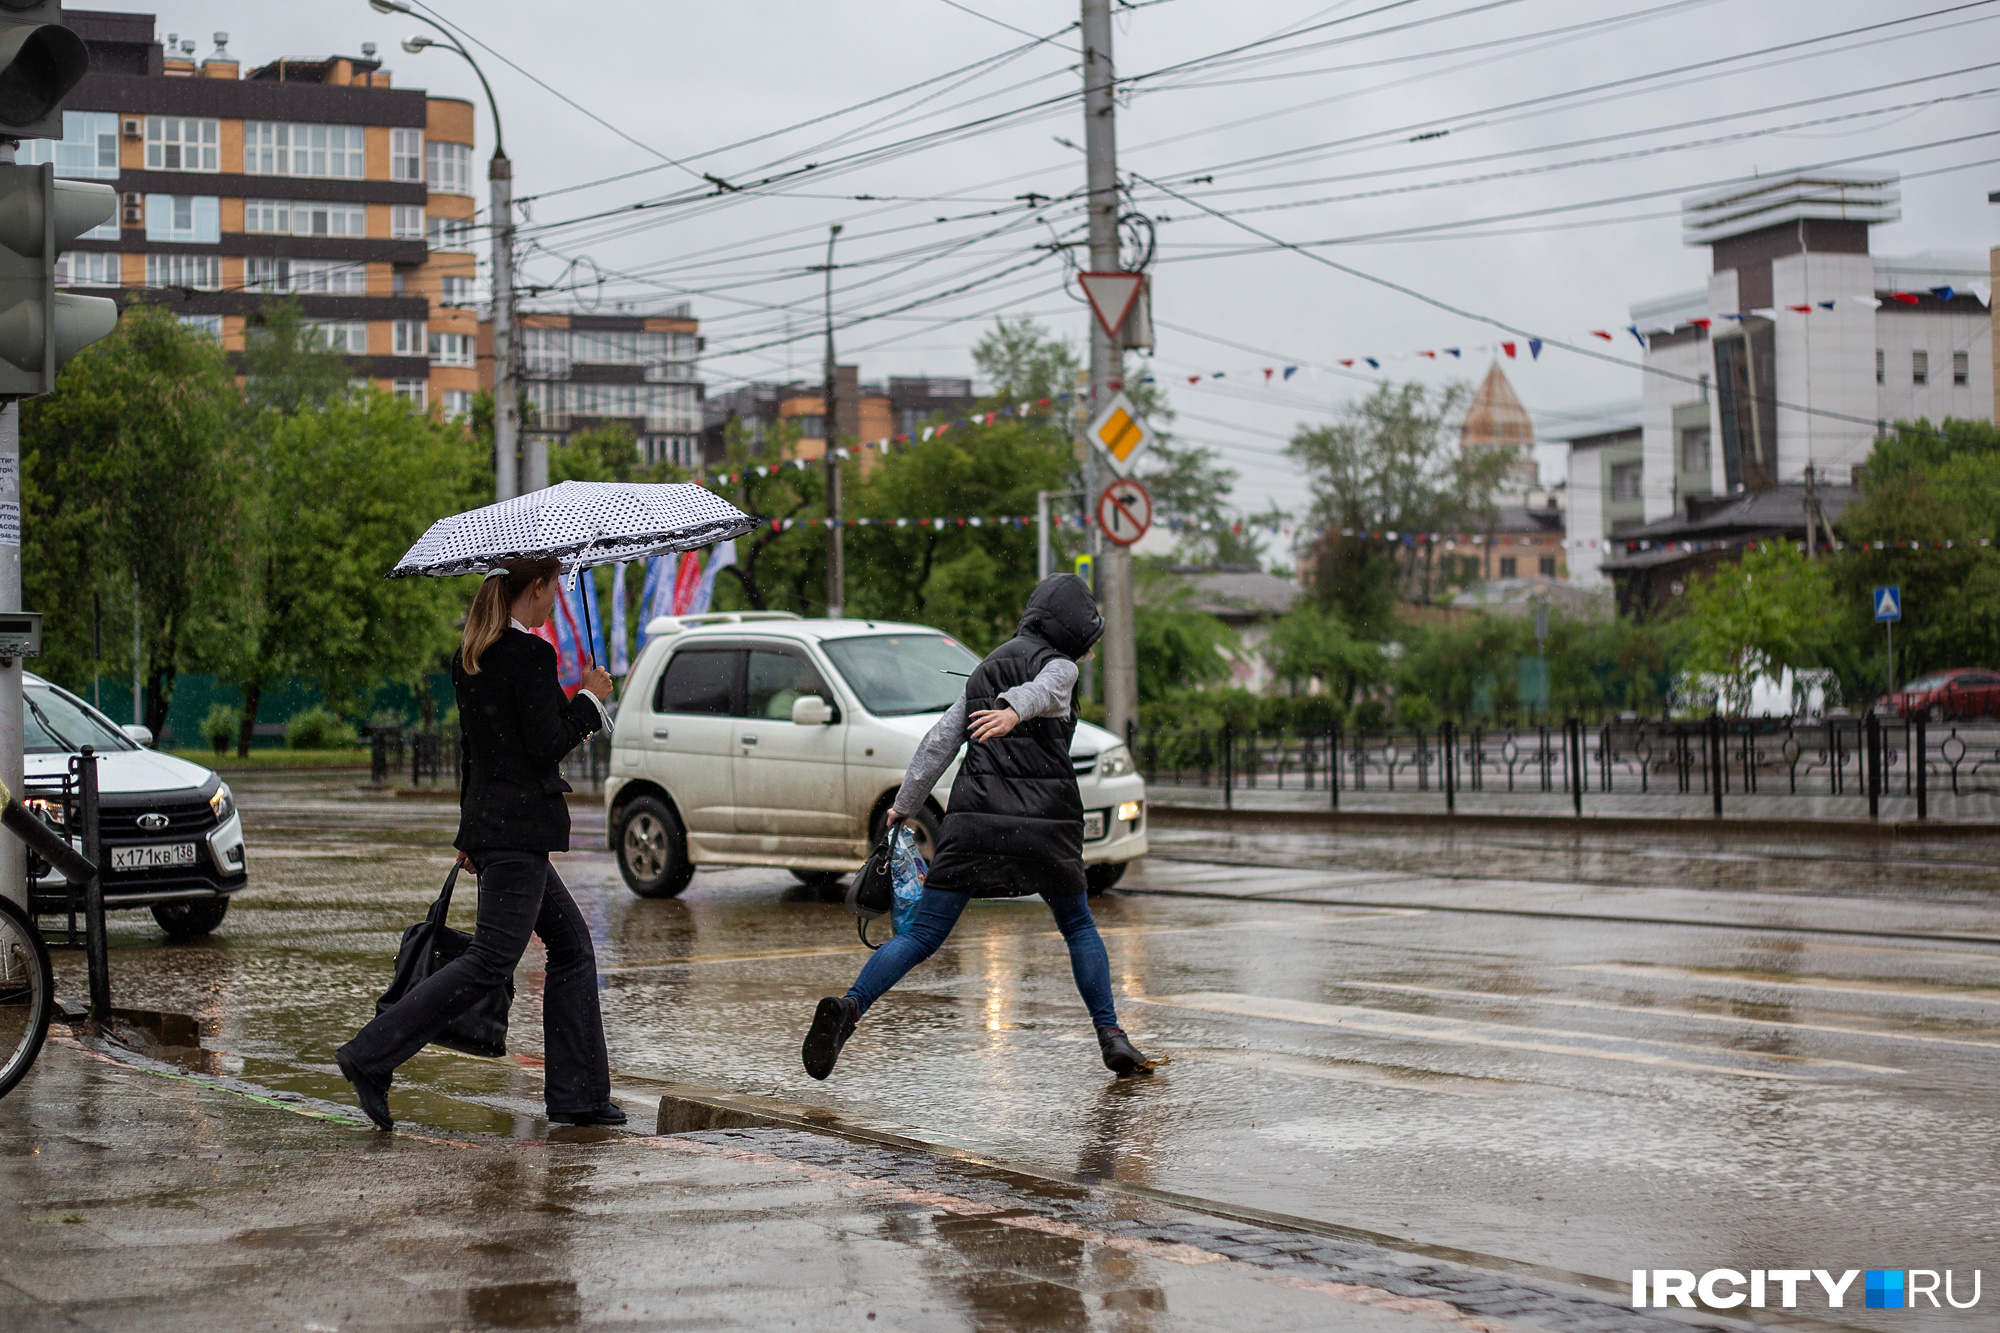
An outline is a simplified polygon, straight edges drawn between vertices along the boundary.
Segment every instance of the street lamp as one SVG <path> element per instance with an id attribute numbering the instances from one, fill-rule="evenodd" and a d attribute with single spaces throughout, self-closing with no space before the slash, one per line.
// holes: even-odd
<path id="1" fill-rule="evenodd" d="M 844 562 L 842 520 L 841 472 L 835 451 L 838 435 L 836 420 L 837 373 L 833 319 L 834 242 L 843 230 L 842 224 L 831 224 L 825 268 L 825 343 L 823 440 L 828 523 L 827 567 L 828 581 L 827 618 L 838 619 L 844 616 Z"/>
<path id="2" fill-rule="evenodd" d="M 491 86 L 476 60 L 460 44 L 419 34 L 403 40 L 402 48 L 413 55 L 435 46 L 460 55 L 473 69 L 486 94 L 494 123 L 496 146 L 489 164 L 489 207 L 492 229 L 494 388 L 494 443 L 497 500 L 508 500 L 521 492 L 546 487 L 548 480 L 547 445 L 542 437 L 528 442 L 525 456 L 517 460 L 520 443 L 518 392 L 515 384 L 513 251 L 515 232 L 511 201 L 511 163 L 505 152 L 500 113 Z M 429 24 L 449 38 L 449 31 L 400 0 L 368 0 L 378 13 L 404 15 Z"/>

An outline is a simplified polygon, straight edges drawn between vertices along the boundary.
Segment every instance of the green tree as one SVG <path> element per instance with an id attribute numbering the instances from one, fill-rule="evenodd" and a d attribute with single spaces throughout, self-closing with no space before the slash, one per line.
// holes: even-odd
<path id="1" fill-rule="evenodd" d="M 1827 564 L 1809 560 L 1789 542 L 1777 542 L 1750 549 L 1739 564 L 1722 566 L 1690 587 L 1686 600 L 1691 639 L 1685 666 L 1690 672 L 1716 680 L 1724 705 L 1737 712 L 1747 707 L 1752 683 L 1761 675 L 1776 675 L 1783 668 L 1818 667 L 1833 644 L 1838 630 L 1826 612 L 1833 601 L 1834 584 Z"/>
<path id="2" fill-rule="evenodd" d="M 425 418 L 404 400 L 372 390 L 288 415 L 270 409 L 258 419 L 257 444 L 246 479 L 251 492 L 237 536 L 239 590 L 222 619 L 231 650 L 218 666 L 246 698 L 238 752 L 247 753 L 256 712 L 266 686 L 287 675 L 314 678 L 331 703 L 348 705 L 383 678 L 419 681 L 449 653 L 471 588 L 426 577 L 391 580 L 382 577 L 436 519 L 484 502 L 477 446 L 464 430 Z"/>
<path id="3" fill-rule="evenodd" d="M 648 464 L 641 456 L 634 433 L 629 426 L 621 422 L 606 422 L 588 429 L 574 432 L 565 444 L 550 449 L 550 478 L 552 483 L 568 480 L 660 483 L 688 480 L 687 472 L 666 459 Z"/>
<path id="4" fill-rule="evenodd" d="M 147 725 L 162 731 L 175 682 L 208 605 L 223 592 L 242 477 L 237 445 L 239 392 L 220 345 L 190 330 L 163 308 L 141 303 L 127 307 L 114 333 L 87 348 L 64 367 L 54 393 L 25 403 L 21 428 L 25 594 L 30 604 L 46 609 L 44 672 L 86 691 L 91 669 L 92 604 L 101 598 L 109 620 L 117 607 L 128 624 L 135 580 L 143 627 Z"/>
<path id="5" fill-rule="evenodd" d="M 1221 620 L 1191 605 L 1191 590 L 1184 580 L 1141 560 L 1135 563 L 1135 636 L 1139 701 L 1143 708 L 1153 709 L 1179 692 L 1222 684 L 1231 678 L 1233 662 L 1243 654 L 1239 636 Z"/>
<path id="6" fill-rule="evenodd" d="M 1903 589 L 1905 619 L 1896 626 L 1897 681 L 1940 668 L 2000 664 L 2000 548 L 1978 545 L 1979 539 L 2000 540 L 2000 431 L 1988 422 L 1948 420 L 1935 428 L 1925 421 L 1901 424 L 1875 446 L 1863 474 L 1861 499 L 1847 509 L 1838 523 L 1842 537 L 1853 543 L 1885 542 L 1884 550 L 1853 545 L 1834 560 L 1835 592 L 1830 618 L 1840 626 L 1840 642 L 1829 661 L 1854 694 L 1872 693 L 1887 684 L 1883 633 L 1872 617 L 1871 588 L 1894 583 Z M 1886 545 L 1912 539 L 1930 544 L 1917 550 Z"/>
<path id="7" fill-rule="evenodd" d="M 1385 664 L 1379 643 L 1360 636 L 1338 613 L 1307 602 L 1279 619 L 1260 651 L 1278 679 L 1284 681 L 1293 694 L 1306 694 L 1313 679 L 1319 680 L 1325 692 L 1343 707 L 1353 702 L 1358 691 L 1379 680 Z"/>
<path id="8" fill-rule="evenodd" d="M 1384 383 L 1330 425 L 1297 429 L 1287 451 L 1308 470 L 1312 494 L 1311 520 L 1329 531 L 1315 550 L 1314 590 L 1321 604 L 1339 609 L 1349 621 L 1369 633 L 1386 633 L 1392 598 L 1422 603 L 1430 599 L 1433 565 L 1426 546 L 1409 539 L 1414 534 L 1482 526 L 1493 512 L 1493 492 L 1511 460 L 1502 452 L 1458 450 L 1450 426 L 1470 395 L 1469 386 L 1456 383 L 1435 391 L 1418 382 Z"/>
<path id="9" fill-rule="evenodd" d="M 991 384 L 994 398 L 1001 403 L 1034 403 L 1074 391 L 1081 365 L 1077 351 L 1065 340 L 1056 337 L 1027 315 L 1011 321 L 999 316 L 993 329 L 982 336 L 972 351 L 974 362 Z"/>
<path id="10" fill-rule="evenodd" d="M 306 408 L 318 408 L 347 395 L 352 374 L 346 357 L 327 348 L 321 331 L 304 318 L 298 301 L 287 298 L 261 304 L 248 318 L 245 333 L 245 403 L 253 415 L 272 409 L 288 415 Z"/>

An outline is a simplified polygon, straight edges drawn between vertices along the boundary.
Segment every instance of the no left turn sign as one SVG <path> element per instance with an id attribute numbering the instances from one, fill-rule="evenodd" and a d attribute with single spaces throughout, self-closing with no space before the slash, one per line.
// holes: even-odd
<path id="1" fill-rule="evenodd" d="M 1097 521 L 1106 539 L 1122 546 L 1130 546 L 1144 536 L 1151 524 L 1151 499 L 1144 487 L 1135 480 L 1123 479 L 1112 483 L 1101 493 L 1096 510 Z"/>

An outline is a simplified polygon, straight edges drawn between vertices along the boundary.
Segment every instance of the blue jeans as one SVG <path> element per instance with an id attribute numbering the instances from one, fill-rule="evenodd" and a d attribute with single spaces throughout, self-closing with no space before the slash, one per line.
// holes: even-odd
<path id="1" fill-rule="evenodd" d="M 910 932 L 894 935 L 875 951 L 847 994 L 864 1015 L 874 1002 L 943 944 L 971 899 L 969 894 L 925 888 Z M 1116 1027 L 1117 1023 L 1111 990 L 1108 954 L 1092 918 L 1086 895 L 1079 893 L 1045 899 L 1068 946 L 1074 981 L 1096 1027 Z"/>

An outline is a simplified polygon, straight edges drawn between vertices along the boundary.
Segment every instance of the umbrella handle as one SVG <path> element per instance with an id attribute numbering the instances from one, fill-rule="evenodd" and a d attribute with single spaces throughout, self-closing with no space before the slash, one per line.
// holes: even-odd
<path id="1" fill-rule="evenodd" d="M 591 614 L 593 585 L 591 589 L 579 589 L 580 597 L 586 622 L 586 650 L 593 668 L 598 665 L 595 656 L 595 645 L 596 633 Z M 584 569 L 579 574 L 591 574 L 592 570 Z"/>

